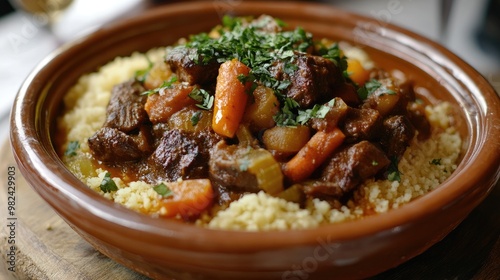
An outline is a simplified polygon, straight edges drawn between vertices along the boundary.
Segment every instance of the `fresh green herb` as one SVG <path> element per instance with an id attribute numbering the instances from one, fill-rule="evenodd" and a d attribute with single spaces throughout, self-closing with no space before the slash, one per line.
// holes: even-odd
<path id="1" fill-rule="evenodd" d="M 395 181 L 400 182 L 401 178 L 400 177 L 400 173 L 396 171 L 395 171 L 388 173 L 388 180 L 392 182 L 393 181 Z"/>
<path id="2" fill-rule="evenodd" d="M 100 189 L 105 193 L 109 193 L 109 192 L 118 190 L 118 189 L 113 179 L 112 181 L 111 174 L 108 172 L 107 172 L 104 177 L 100 185 Z"/>
<path id="3" fill-rule="evenodd" d="M 165 198 L 172 196 L 173 196 L 173 192 L 163 183 L 161 183 L 157 185 L 152 188 L 160 195 Z"/>
<path id="4" fill-rule="evenodd" d="M 255 81 L 256 80 L 254 75 L 252 74 L 247 75 L 241 74 L 239 74 L 237 78 L 244 86 L 247 82 L 251 82 L 251 85 L 249 89 L 246 93 L 250 95 L 252 95 L 254 90 L 256 89 L 258 85 Z"/>
<path id="5" fill-rule="evenodd" d="M 283 104 L 281 110 L 274 116 L 273 117 L 274 121 L 280 126 L 297 126 L 297 122 L 298 108 L 300 108 L 300 105 L 294 100 L 290 98 L 286 97 L 285 97 L 281 103 Z"/>
<path id="6" fill-rule="evenodd" d="M 304 125 L 311 119 L 314 118 L 324 118 L 329 111 L 330 111 L 330 107 L 327 105 L 323 105 L 315 104 L 313 108 L 311 109 L 304 110 L 300 110 L 298 111 L 298 115 L 296 119 L 297 123 Z"/>
<path id="7" fill-rule="evenodd" d="M 271 88 L 280 99 L 281 106 L 280 111 L 274 118 L 278 125 L 287 126 L 295 126 L 300 123 L 304 123 L 319 111 L 324 112 L 319 108 L 300 114 L 299 123 L 297 119 L 299 115 L 299 105 L 291 99 L 279 97 L 282 91 L 287 89 L 291 85 L 291 81 L 287 79 L 277 79 L 271 71 L 275 65 L 277 61 L 281 63 L 283 71 L 290 76 L 298 69 L 295 61 L 297 54 L 305 53 L 314 45 L 311 34 L 299 27 L 289 31 L 280 31 L 273 33 L 263 31 L 262 27 L 268 25 L 270 17 L 265 17 L 261 20 L 244 25 L 242 21 L 236 18 L 224 17 L 223 24 L 228 31 L 222 33 L 219 38 L 211 38 L 206 32 L 191 36 L 186 45 L 180 47 L 194 49 L 191 57 L 197 63 L 205 64 L 215 61 L 221 63 L 236 58 L 251 69 L 248 76 L 239 78 L 241 82 L 254 82 L 249 94 L 253 92 L 257 84 Z M 201 107 L 210 108 L 211 99 L 204 94 L 200 94 L 203 98 L 196 97 L 200 93 L 194 92 L 195 100 L 203 100 Z M 330 52 L 326 49 L 325 54 L 344 66 L 343 60 L 334 58 L 336 49 L 332 48 Z M 284 26 L 283 22 L 277 21 L 278 26 Z"/>
<path id="8" fill-rule="evenodd" d="M 223 17 L 223 26 L 229 31 L 223 32 L 219 38 L 211 38 L 207 33 L 201 33 L 191 36 L 186 44 L 178 47 L 192 49 L 191 57 L 196 63 L 205 64 L 215 61 L 221 63 L 236 58 L 251 69 L 249 75 L 245 76 L 241 75 L 237 78 L 243 83 L 253 82 L 254 87 L 259 84 L 273 89 L 280 102 L 281 109 L 273 118 L 279 126 L 294 126 L 307 123 L 311 118 L 321 118 L 325 116 L 329 109 L 326 105 L 318 105 L 310 109 L 302 110 L 297 102 L 282 95 L 282 91 L 290 87 L 291 81 L 287 79 L 278 80 L 272 72 L 273 67 L 279 62 L 284 72 L 290 76 L 298 69 L 295 61 L 298 55 L 305 53 L 314 45 L 312 35 L 299 27 L 289 31 L 280 31 L 273 33 L 263 31 L 262 26 L 267 26 L 269 18 L 264 17 L 261 21 L 257 21 L 245 25 L 239 18 Z M 347 62 L 338 45 L 335 44 L 329 47 L 320 48 L 320 54 L 324 57 L 331 60 L 344 72 L 347 68 Z M 201 104 L 199 108 L 211 108 L 212 96 L 204 93 L 197 89 L 190 96 Z M 284 22 L 277 22 L 278 26 L 283 26 Z"/>
<path id="9" fill-rule="evenodd" d="M 358 87 L 357 93 L 360 99 L 362 100 L 366 100 L 369 94 L 369 93 L 366 87 L 364 86 L 359 88 Z"/>
<path id="10" fill-rule="evenodd" d="M 145 56 L 147 60 L 148 64 L 147 68 L 139 70 L 136 71 L 134 75 L 135 79 L 143 84 L 146 79 L 146 78 L 150 71 L 153 67 L 154 64 L 153 63 L 149 58 L 148 56 Z"/>
<path id="11" fill-rule="evenodd" d="M 196 87 L 187 95 L 191 98 L 198 102 L 198 104 L 196 104 L 197 107 L 205 110 L 209 110 L 213 107 L 214 97 L 213 95 L 212 95 L 207 91 L 198 87 Z"/>
<path id="12" fill-rule="evenodd" d="M 316 104 L 311 109 L 301 110 L 299 104 L 294 100 L 288 97 L 280 96 L 284 104 L 281 109 L 273 118 L 277 125 L 282 126 L 290 126 L 305 125 L 310 119 L 315 118 L 324 118 L 326 115 L 335 104 L 335 99 L 333 99 L 327 103 L 322 105 Z"/>
<path id="13" fill-rule="evenodd" d="M 399 171 L 398 167 L 398 163 L 397 158 L 393 157 L 392 159 L 391 157 L 391 162 L 389 165 L 388 170 L 388 174 L 387 179 L 390 181 L 395 181 L 400 182 L 402 173 Z"/>
<path id="14" fill-rule="evenodd" d="M 357 91 L 358 96 L 363 100 L 367 99 L 369 95 L 373 93 L 383 85 L 378 81 L 374 79 L 372 79 L 367 82 L 366 82 L 364 86 L 360 87 Z"/>
<path id="15" fill-rule="evenodd" d="M 274 18 L 275 22 L 277 23 L 279 27 L 286 27 L 287 25 L 287 23 L 282 20 L 278 18 Z"/>
<path id="16" fill-rule="evenodd" d="M 375 160 L 373 160 L 371 164 L 373 165 L 371 166 L 377 166 L 380 164 Z"/>
<path id="17" fill-rule="evenodd" d="M 249 75 L 239 74 L 237 77 L 241 84 L 244 84 L 249 81 L 250 76 Z"/>
<path id="18" fill-rule="evenodd" d="M 226 18 L 224 25 L 230 27 L 229 31 L 225 32 L 218 38 L 210 38 L 206 32 L 191 36 L 187 44 L 180 47 L 194 48 L 196 51 L 192 58 L 198 63 L 207 63 L 215 60 L 220 63 L 236 58 L 249 67 L 255 80 L 266 86 L 279 91 L 289 86 L 290 82 L 277 81 L 271 74 L 269 70 L 272 65 L 277 61 L 284 62 L 284 71 L 292 71 L 294 68 L 292 62 L 295 56 L 294 51 L 301 52 L 306 52 L 313 44 L 312 39 L 312 35 L 306 32 L 301 28 L 297 28 L 292 31 L 283 31 L 275 33 L 270 33 L 259 30 L 259 22 L 244 26 L 239 20 Z M 198 61 L 201 56 L 202 60 Z"/>
<path id="19" fill-rule="evenodd" d="M 150 90 L 142 92 L 141 95 L 146 95 L 150 96 L 150 95 L 159 93 L 161 90 L 173 88 L 173 84 L 178 80 L 176 76 L 172 76 L 169 81 L 163 81 L 162 85 L 160 87 Z"/>
<path id="20" fill-rule="evenodd" d="M 433 159 L 428 163 L 435 165 L 441 165 L 441 158 L 436 158 L 438 159 Z"/>
<path id="21" fill-rule="evenodd" d="M 385 94 L 392 95 L 398 94 L 393 90 L 389 89 L 384 86 L 381 87 L 382 91 L 381 94 Z"/>
<path id="22" fill-rule="evenodd" d="M 357 91 L 358 96 L 363 100 L 367 99 L 369 95 L 373 94 L 374 93 L 378 90 L 380 90 L 380 95 L 384 94 L 388 94 L 392 95 L 396 94 L 396 92 L 390 89 L 388 89 L 381 83 L 377 80 L 376 79 L 372 79 L 367 82 L 366 82 L 364 86 L 360 87 Z"/>
<path id="23" fill-rule="evenodd" d="M 238 17 L 233 17 L 228 15 L 224 15 L 222 19 L 222 25 L 230 30 L 234 29 L 235 26 L 242 24 L 242 19 Z"/>
<path id="24" fill-rule="evenodd" d="M 66 150 L 64 154 L 66 156 L 71 157 L 75 156 L 77 151 L 80 147 L 80 143 L 77 141 L 70 141 Z"/>
<path id="25" fill-rule="evenodd" d="M 335 43 L 329 47 L 321 46 L 319 49 L 319 54 L 325 58 L 329 59 L 334 62 L 336 66 L 340 68 L 340 70 L 345 74 L 343 75 L 348 77 L 347 69 L 348 63 L 347 64 L 347 59 L 342 53 L 342 52 L 337 43 Z"/>
<path id="26" fill-rule="evenodd" d="M 193 126 L 196 126 L 199 121 L 201 117 L 201 111 L 197 111 L 192 115 L 191 120 L 191 122 Z"/>

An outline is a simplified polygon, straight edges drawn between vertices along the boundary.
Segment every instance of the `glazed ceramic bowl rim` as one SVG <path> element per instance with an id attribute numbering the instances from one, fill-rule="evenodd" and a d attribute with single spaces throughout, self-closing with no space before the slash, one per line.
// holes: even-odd
<path id="1" fill-rule="evenodd" d="M 238 251 L 247 250 L 252 251 L 256 243 L 268 248 L 276 248 L 302 244 L 318 243 L 318 237 L 333 240 L 353 239 L 372 234 L 382 234 L 386 231 L 393 231 L 409 222 L 431 214 L 445 208 L 457 199 L 474 191 L 472 187 L 479 177 L 487 175 L 485 171 L 474 166 L 478 160 L 486 160 L 492 163 L 498 162 L 498 155 L 482 148 L 491 144 L 495 135 L 500 137 L 499 129 L 494 124 L 499 121 L 498 99 L 495 104 L 486 104 L 486 99 L 495 101 L 495 92 L 480 75 L 467 64 L 439 45 L 421 36 L 405 31 L 407 35 L 401 35 L 402 28 L 387 24 L 382 27 L 387 37 L 396 34 L 405 40 L 416 43 L 415 47 L 430 51 L 427 56 L 439 57 L 441 66 L 445 67 L 459 68 L 461 72 L 455 74 L 463 78 L 472 92 L 469 102 L 477 114 L 469 116 L 468 129 L 472 134 L 465 160 L 461 162 L 454 174 L 436 190 L 396 210 L 354 221 L 322 226 L 313 229 L 263 232 L 249 232 L 214 230 L 169 220 L 159 219 L 136 213 L 105 199 L 85 186 L 73 176 L 67 176 L 70 171 L 60 168 L 64 165 L 59 161 L 44 163 L 47 157 L 54 159 L 55 152 L 44 146 L 47 140 L 40 139 L 46 131 L 40 131 L 40 122 L 46 121 L 39 117 L 28 122 L 22 115 L 30 112 L 34 114 L 33 108 L 26 107 L 36 99 L 37 112 L 45 100 L 39 101 L 41 93 L 32 91 L 32 84 L 42 75 L 48 75 L 47 66 L 59 59 L 77 46 L 88 42 L 87 37 L 64 46 L 45 59 L 28 77 L 19 92 L 12 113 L 12 122 L 11 139 L 16 160 L 23 166 L 28 181 L 34 176 L 40 176 L 45 182 L 72 202 L 72 207 L 81 208 L 95 217 L 131 230 L 146 236 L 154 236 L 160 243 L 164 240 L 183 240 L 179 243 L 196 250 Z M 88 37 L 104 36 L 113 34 L 127 25 L 140 23 L 148 18 L 176 12 L 187 12 L 200 10 L 211 4 L 203 2 L 177 4 L 151 11 L 136 18 L 101 29 Z M 242 2 L 240 9 L 262 7 L 275 10 L 303 4 L 293 3 L 259 3 L 253 2 Z M 307 4 L 310 9 L 325 9 L 331 12 L 338 10 L 318 4 Z M 371 19 L 341 11 L 348 16 L 352 16 L 367 22 L 375 22 Z M 226 241 L 233 238 L 241 245 L 235 246 Z M 488 89 L 482 95 L 478 92 L 482 89 Z M 474 171 L 469 177 L 464 173 Z M 498 180 L 498 169 L 494 177 Z M 44 187 L 34 186 L 35 190 Z M 87 225 L 82 221 L 83 228 Z M 51 205 L 56 208 L 61 206 Z"/>

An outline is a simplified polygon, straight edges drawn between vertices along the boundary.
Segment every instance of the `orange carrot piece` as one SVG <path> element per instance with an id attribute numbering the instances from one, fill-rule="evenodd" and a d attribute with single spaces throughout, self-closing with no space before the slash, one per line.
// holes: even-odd
<path id="1" fill-rule="evenodd" d="M 332 154 L 335 149 L 341 145 L 345 137 L 345 136 L 337 127 L 331 131 L 326 132 L 322 131 L 316 132 L 301 150 L 289 161 L 285 164 L 283 172 L 286 176 L 294 182 L 299 182 L 308 178 L 314 171 L 317 168 Z"/>
<path id="2" fill-rule="evenodd" d="M 158 93 L 154 94 L 148 96 L 145 106 L 145 109 L 150 119 L 154 123 L 167 122 L 172 115 L 178 111 L 188 106 L 196 103 L 196 101 L 189 96 L 194 87 L 190 86 L 176 85 L 173 87 L 162 90 Z"/>
<path id="3" fill-rule="evenodd" d="M 214 111 L 212 121 L 212 127 L 214 131 L 220 135 L 232 138 L 235 134 L 242 119 L 248 98 L 247 92 L 251 85 L 250 81 L 244 84 L 238 79 L 238 75 L 248 75 L 250 68 L 239 61 L 235 59 L 221 63 L 217 80 L 214 101 Z"/>
<path id="4" fill-rule="evenodd" d="M 167 183 L 166 185 L 171 191 L 173 195 L 162 199 L 162 205 L 166 211 L 165 217 L 172 217 L 179 216 L 185 219 L 187 219 L 198 216 L 212 205 L 214 194 L 210 179 L 191 179 L 175 182 Z"/>
<path id="5" fill-rule="evenodd" d="M 355 82 L 361 86 L 365 84 L 367 82 L 370 77 L 370 72 L 364 68 L 360 61 L 356 59 L 347 59 L 348 66 L 347 69 L 347 73 L 348 73 L 351 80 Z"/>

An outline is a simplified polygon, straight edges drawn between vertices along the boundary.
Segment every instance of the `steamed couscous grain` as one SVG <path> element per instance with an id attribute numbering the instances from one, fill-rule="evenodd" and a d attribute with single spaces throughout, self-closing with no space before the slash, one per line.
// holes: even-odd
<path id="1" fill-rule="evenodd" d="M 433 134 L 429 140 L 422 142 L 414 140 L 399 163 L 401 181 L 377 180 L 371 179 L 365 182 L 345 205 L 335 208 L 325 201 L 314 199 L 304 209 L 295 203 L 269 195 L 263 192 L 247 194 L 230 204 L 226 209 L 202 215 L 196 223 L 200 226 L 217 229 L 257 231 L 258 230 L 278 230 L 311 228 L 326 223 L 337 223 L 377 213 L 383 213 L 399 207 L 429 192 L 445 181 L 456 168 L 456 164 L 462 143 L 458 132 L 454 129 L 448 113 L 452 109 L 448 103 L 441 103 L 433 107 L 428 106 L 425 111 L 433 127 Z M 102 181 L 107 172 L 103 167 L 95 168 L 92 164 L 87 139 L 101 127 L 106 117 L 106 107 L 109 101 L 112 87 L 133 77 L 136 72 L 148 66 L 148 58 L 153 61 L 161 59 L 164 55 L 164 49 L 156 49 L 144 54 L 135 53 L 128 57 L 117 58 L 94 73 L 83 76 L 69 92 L 64 100 L 67 110 L 58 123 L 60 131 L 65 131 L 67 136 L 66 142 L 61 148 L 61 154 L 73 140 L 81 144 L 75 155 L 62 157 L 64 162 L 77 177 L 91 188 L 111 200 L 139 212 L 160 216 L 165 213 L 158 193 L 153 190 L 153 186 L 144 182 L 133 181 L 126 183 L 121 178 L 112 178 L 118 189 L 111 192 L 103 192 L 100 187 Z"/>

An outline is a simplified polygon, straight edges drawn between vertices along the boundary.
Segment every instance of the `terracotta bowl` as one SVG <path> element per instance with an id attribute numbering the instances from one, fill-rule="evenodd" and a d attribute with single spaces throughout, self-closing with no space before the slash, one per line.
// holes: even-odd
<path id="1" fill-rule="evenodd" d="M 395 26 L 319 4 L 299 3 L 284 3 L 230 2 L 219 7 L 211 1 L 197 3 L 184 3 L 164 6 L 135 18 L 103 28 L 87 37 L 64 46 L 44 60 L 27 79 L 17 97 L 12 114 L 11 141 L 15 157 L 22 173 L 28 182 L 74 230 L 104 254 L 128 267 L 154 278 L 197 279 L 303 279 L 358 278 L 368 277 L 392 268 L 421 253 L 443 238 L 463 220 L 488 194 L 500 177 L 500 101 L 494 90 L 480 74 L 445 48 L 427 39 Z M 460 164 L 451 177 L 436 190 L 394 211 L 357 221 L 319 227 L 315 229 L 280 232 L 261 232 L 257 233 L 210 230 L 172 220 L 158 219 L 136 213 L 105 199 L 87 187 L 69 172 L 58 157 L 53 146 L 56 118 L 60 112 L 63 96 L 81 75 L 93 71 L 115 57 L 129 55 L 134 51 L 145 51 L 153 47 L 171 44 L 179 37 L 204 31 L 219 23 L 223 12 L 238 15 L 259 15 L 265 13 L 282 19 L 292 26 L 299 25 L 318 36 L 347 41 L 364 46 L 377 64 L 387 69 L 398 68 L 408 74 L 419 86 L 432 90 L 427 97 L 430 101 L 447 100 L 453 105 L 458 126 L 464 142 Z"/>

